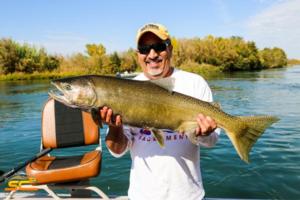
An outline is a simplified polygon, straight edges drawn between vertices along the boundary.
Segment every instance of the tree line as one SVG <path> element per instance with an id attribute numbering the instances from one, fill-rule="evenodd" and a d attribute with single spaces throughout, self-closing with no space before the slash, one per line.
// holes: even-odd
<path id="1" fill-rule="evenodd" d="M 123 52 L 119 52 L 107 53 L 104 45 L 100 44 L 86 44 L 86 53 L 77 53 L 70 56 L 54 55 L 48 54 L 44 48 L 39 48 L 25 44 L 20 44 L 10 39 L 4 38 L 0 40 L 0 74 L 7 74 L 17 72 L 26 73 L 55 71 L 56 72 L 73 72 L 85 74 L 114 74 L 118 72 L 132 72 L 140 70 L 138 64 L 135 50 L 131 48 Z M 202 38 L 182 39 L 172 38 L 173 50 L 172 62 L 174 66 L 190 71 L 197 72 L 203 67 L 217 69 L 221 71 L 244 71 L 283 67 L 287 65 L 288 60 L 286 54 L 282 49 L 277 47 L 271 48 L 258 49 L 253 41 L 245 41 L 243 38 L 235 36 L 228 38 L 210 36 Z"/>
<path id="2" fill-rule="evenodd" d="M 0 74 L 7 74 L 17 72 L 29 73 L 38 72 L 51 71 L 58 68 L 60 64 L 58 57 L 49 55 L 47 54 L 45 49 L 43 48 L 38 49 L 27 44 L 22 45 L 16 42 L 11 39 L 4 39 L 6 38 L 0 40 Z"/>

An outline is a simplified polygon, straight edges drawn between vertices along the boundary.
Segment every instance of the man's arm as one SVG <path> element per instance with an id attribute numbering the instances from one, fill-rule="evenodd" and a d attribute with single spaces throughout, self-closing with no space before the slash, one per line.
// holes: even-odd
<path id="1" fill-rule="evenodd" d="M 112 152 L 116 154 L 120 154 L 124 152 L 126 149 L 128 144 L 128 140 L 126 136 L 124 135 L 123 131 L 123 127 L 121 117 L 120 115 L 114 116 L 113 115 L 113 110 L 109 108 L 105 106 L 106 107 L 101 108 L 100 111 L 101 119 L 104 123 L 108 124 L 109 128 L 108 133 L 105 140 L 107 146 Z"/>

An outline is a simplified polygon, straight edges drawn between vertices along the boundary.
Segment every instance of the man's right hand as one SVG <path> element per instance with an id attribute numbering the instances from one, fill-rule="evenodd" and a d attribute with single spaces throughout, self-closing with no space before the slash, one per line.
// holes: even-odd
<path id="1" fill-rule="evenodd" d="M 120 115 L 114 115 L 112 109 L 106 106 L 105 106 L 101 108 L 100 109 L 100 113 L 101 121 L 105 123 L 110 126 L 118 127 L 122 126 L 122 120 Z"/>
<path id="2" fill-rule="evenodd" d="M 107 147 L 113 152 L 118 154 L 122 153 L 126 149 L 128 141 L 127 137 L 123 134 L 123 127 L 121 117 L 120 115 L 114 115 L 112 109 L 106 106 L 103 107 L 99 109 L 102 122 L 106 123 L 109 126 L 108 133 L 105 140 L 106 142 Z"/>

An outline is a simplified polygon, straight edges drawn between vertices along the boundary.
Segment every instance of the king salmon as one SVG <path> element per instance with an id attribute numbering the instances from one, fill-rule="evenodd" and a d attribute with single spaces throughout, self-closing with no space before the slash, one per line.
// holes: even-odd
<path id="1" fill-rule="evenodd" d="M 264 115 L 262 116 L 233 116 L 224 112 L 217 104 L 207 102 L 179 93 L 172 91 L 173 82 L 173 78 L 165 78 L 152 81 L 141 81 L 117 78 L 108 76 L 86 75 L 55 80 L 51 82 L 58 90 L 49 92 L 50 96 L 66 105 L 87 110 L 96 109 L 105 106 L 111 107 L 115 114 L 121 114 L 123 124 L 139 127 L 149 128 L 160 145 L 164 147 L 164 140 L 163 133 L 158 129 L 169 129 L 180 132 L 184 132 L 192 143 L 197 144 L 197 138 L 195 131 L 197 127 L 196 116 L 201 113 L 214 119 L 218 127 L 224 129 L 241 159 L 249 163 L 249 153 L 253 145 L 262 134 L 270 125 L 279 120 L 277 117 Z"/>

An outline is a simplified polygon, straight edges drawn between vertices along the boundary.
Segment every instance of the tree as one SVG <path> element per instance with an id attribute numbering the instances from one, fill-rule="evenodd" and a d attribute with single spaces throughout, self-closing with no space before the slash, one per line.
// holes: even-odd
<path id="1" fill-rule="evenodd" d="M 121 57 L 120 72 L 125 72 L 125 71 L 129 72 L 133 72 L 137 70 L 138 67 L 136 55 L 136 51 L 133 49 L 131 48 L 127 51 L 122 53 L 120 57 Z"/>
<path id="2" fill-rule="evenodd" d="M 121 59 L 119 57 L 117 52 L 115 52 L 108 58 L 110 59 L 110 63 L 111 73 L 116 74 L 118 72 L 120 72 Z"/>
<path id="3" fill-rule="evenodd" d="M 107 69 L 109 68 L 108 63 L 109 65 L 109 58 L 107 58 L 106 53 L 106 48 L 101 44 L 87 44 L 86 47 L 88 55 L 90 56 L 88 61 L 90 65 L 89 66 L 89 72 L 92 73 L 100 73 L 102 74 L 111 73 L 111 69 Z"/>
<path id="4" fill-rule="evenodd" d="M 259 51 L 259 58 L 263 68 L 275 68 L 282 67 L 287 65 L 287 57 L 284 51 L 281 49 L 277 47 L 273 47 L 275 48 L 264 48 L 263 50 Z"/>
<path id="5" fill-rule="evenodd" d="M 19 45 L 10 39 L 5 39 L 5 38 L 0 40 L 0 72 L 5 74 L 9 73 L 13 73 L 15 71 L 20 59 L 18 55 L 18 51 Z"/>
<path id="6" fill-rule="evenodd" d="M 101 44 L 87 44 L 86 46 L 87 52 L 89 56 L 93 57 L 95 56 L 100 57 L 106 54 L 106 48 Z"/>
<path id="7" fill-rule="evenodd" d="M 59 59 L 54 56 L 48 56 L 44 48 L 38 49 L 27 44 L 21 45 L 17 43 L 10 39 L 0 39 L 0 73 L 4 73 L 4 74 L 16 72 L 31 73 L 36 72 L 50 71 L 59 67 Z"/>

